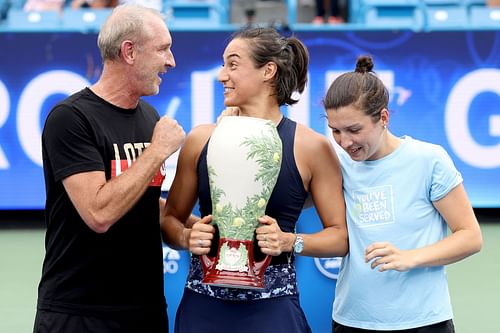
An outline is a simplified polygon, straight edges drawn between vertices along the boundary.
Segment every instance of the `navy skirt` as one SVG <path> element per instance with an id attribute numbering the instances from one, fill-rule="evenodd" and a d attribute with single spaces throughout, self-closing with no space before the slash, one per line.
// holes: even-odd
<path id="1" fill-rule="evenodd" d="M 175 333 L 227 333 L 246 333 L 312 333 L 300 305 L 298 296 L 286 296 L 250 301 L 232 301 L 220 299 L 201 294 L 185 289 L 183 296 L 176 314 L 175 325 Z"/>

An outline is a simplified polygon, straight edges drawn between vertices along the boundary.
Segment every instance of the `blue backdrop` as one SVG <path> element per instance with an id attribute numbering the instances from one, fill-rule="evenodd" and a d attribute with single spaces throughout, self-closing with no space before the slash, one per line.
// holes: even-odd
<path id="1" fill-rule="evenodd" d="M 308 46 L 311 57 L 309 84 L 298 105 L 284 110 L 289 116 L 323 133 L 330 135 L 326 127 L 321 100 L 329 83 L 341 72 L 352 70 L 357 55 L 369 53 L 375 57 L 376 70 L 390 89 L 392 101 L 390 105 L 392 114 L 390 127 L 395 134 L 406 134 L 443 145 L 449 152 L 464 177 L 466 187 L 474 207 L 500 207 L 500 31 L 418 33 L 404 32 L 326 32 L 295 32 Z M 55 102 L 97 80 L 101 67 L 100 57 L 96 46 L 96 36 L 92 34 L 62 33 L 0 33 L 0 42 L 4 49 L 0 67 L 0 209 L 42 209 L 44 204 L 44 189 L 41 163 L 40 134 L 45 116 Z M 166 75 L 159 95 L 147 98 L 162 113 L 168 113 L 175 117 L 187 131 L 196 124 L 211 122 L 222 109 L 222 86 L 214 79 L 222 61 L 221 56 L 230 32 L 173 32 L 173 49 L 178 66 Z"/>
<path id="2" fill-rule="evenodd" d="M 282 110 L 290 117 L 328 136 L 321 100 L 330 82 L 340 73 L 352 70 L 357 56 L 368 53 L 374 56 L 377 71 L 390 90 L 392 116 L 390 126 L 395 135 L 405 134 L 445 146 L 464 177 L 466 188 L 474 207 L 500 207 L 500 31 L 414 33 L 398 32 L 297 31 L 296 35 L 308 46 L 311 58 L 309 84 L 298 105 Z M 42 209 L 45 200 L 41 158 L 40 132 L 47 113 L 55 102 L 93 82 L 98 78 L 101 68 L 100 58 L 96 45 L 96 35 L 73 33 L 2 33 L 0 39 L 3 49 L 0 65 L 0 209 Z M 171 114 L 188 131 L 197 124 L 212 122 L 223 108 L 222 86 L 214 79 L 222 63 L 222 51 L 231 32 L 173 31 L 173 51 L 178 65 L 164 77 L 160 95 L 146 98 L 163 114 Z M 334 276 L 338 263 L 335 259 L 317 260 L 301 257 L 297 262 L 302 302 L 314 332 L 329 332 L 331 307 L 335 286 Z M 166 292 L 172 321 L 187 271 L 187 253 L 165 249 Z M 313 208 L 302 213 L 298 231 L 311 232 L 321 228 Z M 169 161 L 169 181 L 173 176 L 175 157 Z"/>

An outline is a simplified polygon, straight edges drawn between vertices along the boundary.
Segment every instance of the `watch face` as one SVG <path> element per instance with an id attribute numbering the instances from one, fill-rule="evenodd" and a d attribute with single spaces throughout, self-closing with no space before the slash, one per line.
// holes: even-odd
<path id="1" fill-rule="evenodd" d="M 294 252 L 297 253 L 301 253 L 303 250 L 303 239 L 299 236 L 298 235 L 294 245 Z"/>

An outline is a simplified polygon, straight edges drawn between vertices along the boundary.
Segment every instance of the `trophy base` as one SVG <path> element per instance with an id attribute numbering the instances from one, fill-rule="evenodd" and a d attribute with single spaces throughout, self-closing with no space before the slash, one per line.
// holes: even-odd
<path id="1" fill-rule="evenodd" d="M 251 289 L 260 290 L 264 289 L 264 281 L 257 277 L 253 277 L 245 275 L 235 275 L 234 272 L 217 271 L 213 273 L 205 275 L 201 283 L 219 287 L 223 287 L 243 289 Z"/>
<path id="2" fill-rule="evenodd" d="M 205 255 L 201 256 L 201 260 L 204 272 L 204 277 L 201 283 L 221 287 L 226 287 L 244 289 L 264 289 L 264 272 L 271 260 L 271 256 L 267 256 L 261 261 L 255 263 L 253 249 L 253 242 L 249 240 L 240 240 L 221 238 L 219 241 L 219 247 L 218 256 L 215 258 Z"/>

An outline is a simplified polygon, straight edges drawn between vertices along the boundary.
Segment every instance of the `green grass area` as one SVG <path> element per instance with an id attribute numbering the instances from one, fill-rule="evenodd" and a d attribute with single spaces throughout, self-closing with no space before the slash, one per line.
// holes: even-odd
<path id="1" fill-rule="evenodd" d="M 448 272 L 451 294 L 455 315 L 456 333 L 493 333 L 500 332 L 500 317 L 497 313 L 500 306 L 500 286 L 498 282 L 500 275 L 500 223 L 481 225 L 484 239 L 484 246 L 481 252 L 461 262 L 448 266 Z M 13 333 L 24 333 L 31 332 L 35 313 L 37 285 L 40 277 L 41 265 L 44 252 L 43 246 L 44 230 L 0 230 L 0 332 Z"/>
<path id="2" fill-rule="evenodd" d="M 495 333 L 500 332 L 500 317 L 498 313 L 500 306 L 500 286 L 499 282 L 500 274 L 500 223 L 494 224 L 482 224 L 481 226 L 483 237 L 483 248 L 479 253 L 460 262 L 451 265 L 447 267 L 450 290 L 454 312 L 454 320 L 457 333 Z"/>
<path id="3" fill-rule="evenodd" d="M 42 261 L 44 252 L 44 230 L 9 230 L 0 230 L 0 332 L 11 333 L 23 333 L 32 332 L 36 306 L 37 290 L 38 282 L 40 278 Z"/>

